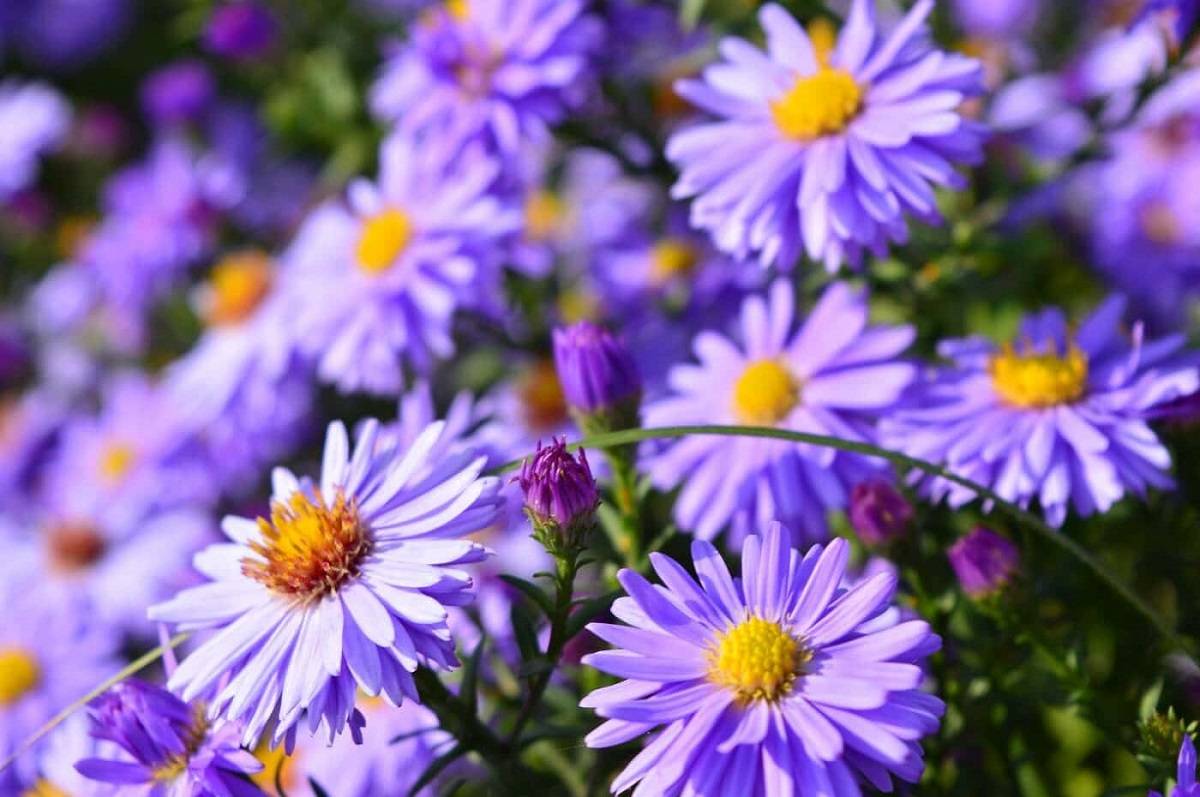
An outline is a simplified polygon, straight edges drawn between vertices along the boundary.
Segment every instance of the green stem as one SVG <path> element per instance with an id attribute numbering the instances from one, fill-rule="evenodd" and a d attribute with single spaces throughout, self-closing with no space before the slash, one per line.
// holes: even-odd
<path id="1" fill-rule="evenodd" d="M 752 437 L 782 440 L 835 449 L 884 459 L 898 466 L 918 470 L 930 475 L 939 477 L 970 490 L 986 502 L 990 502 L 1076 559 L 1151 624 L 1171 649 L 1188 652 L 1189 648 L 1169 624 L 1128 586 L 1099 561 L 1066 535 L 1051 527 L 1034 514 L 1002 498 L 991 489 L 963 477 L 945 467 L 868 443 L 772 427 L 717 425 L 687 425 L 665 427 L 629 429 L 586 437 L 570 447 L 603 448 L 636 444 L 646 440 L 678 438 L 695 435 Z M 519 461 L 502 466 L 501 473 L 519 465 Z"/>
<path id="2" fill-rule="evenodd" d="M 638 569 L 642 555 L 642 526 L 638 493 L 638 474 L 636 466 L 636 446 L 622 446 L 605 449 L 612 473 L 612 488 L 615 505 L 621 517 L 622 537 L 617 542 L 618 551 L 628 568 Z"/>

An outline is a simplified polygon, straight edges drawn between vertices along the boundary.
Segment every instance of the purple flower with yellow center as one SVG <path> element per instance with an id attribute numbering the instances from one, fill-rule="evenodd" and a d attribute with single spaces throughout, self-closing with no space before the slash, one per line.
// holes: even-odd
<path id="1" fill-rule="evenodd" d="M 676 84 L 681 96 L 719 119 L 674 133 L 666 152 L 682 173 L 672 192 L 676 198 L 694 197 L 690 216 L 694 226 L 709 231 L 717 247 L 740 258 L 755 254 L 764 265 L 792 266 L 802 250 L 833 272 L 846 263 L 858 265 L 865 249 L 882 256 L 889 243 L 907 240 L 906 214 L 931 224 L 940 221 L 933 188 L 965 185 L 955 166 L 979 160 L 982 129 L 958 113 L 963 100 L 982 91 L 980 64 L 974 59 L 933 49 L 922 33 L 922 25 L 935 3 L 922 0 L 885 36 L 874 18 L 874 0 L 855 0 L 841 34 L 810 36 L 780 5 L 766 4 L 758 14 L 768 42 L 766 54 L 742 39 L 726 38 L 720 45 L 723 61 L 704 70 L 702 79 Z"/>
<path id="2" fill-rule="evenodd" d="M 243 777 L 261 771 L 262 766 L 251 753 L 240 746 L 240 730 L 231 723 L 212 724 L 207 718 L 202 704 L 189 705 L 164 689 L 138 680 L 129 680 L 119 684 L 93 702 L 89 709 L 95 738 L 116 744 L 124 754 L 116 758 L 86 758 L 75 763 L 77 770 L 91 780 L 120 786 L 121 790 L 132 789 L 149 797 L 204 797 L 211 795 L 228 795 L 232 797 L 262 797 L 266 794 Z"/>
<path id="3" fill-rule="evenodd" d="M 1182 335 L 1147 341 L 1140 322 L 1127 335 L 1120 326 L 1126 302 L 1114 296 L 1072 330 L 1061 311 L 1052 308 L 1025 319 L 1015 341 L 999 347 L 983 339 L 949 340 L 938 346 L 942 356 L 954 363 L 916 390 L 913 409 L 904 409 L 883 421 L 884 444 L 921 459 L 941 463 L 963 477 L 991 488 L 1002 498 L 1026 507 L 1036 499 L 1050 524 L 1061 526 L 1071 505 L 1081 516 L 1106 511 L 1129 491 L 1141 495 L 1149 488 L 1170 489 L 1170 455 L 1147 422 L 1159 406 L 1200 389 L 1200 360 L 1181 352 L 1184 342 Z M 923 490 L 934 499 L 947 498 L 951 506 L 959 507 L 977 498 L 972 491 L 942 479 L 923 479 Z"/>
<path id="4" fill-rule="evenodd" d="M 409 41 L 390 60 L 371 92 L 370 104 L 376 115 L 409 131 L 428 131 L 455 144 L 478 139 L 506 154 L 514 154 L 524 142 L 549 140 L 549 129 L 586 98 L 591 56 L 599 32 L 593 20 L 584 14 L 583 0 L 513 0 L 499 5 L 488 0 L 450 0 L 429 10 L 413 27 Z"/>
<path id="5" fill-rule="evenodd" d="M 433 456 L 445 432 L 443 423 L 430 424 L 408 447 L 380 445 L 380 424 L 372 419 L 363 424 L 353 451 L 344 425 L 336 421 L 329 426 L 320 481 L 301 480 L 281 467 L 274 471 L 270 517 L 254 520 L 228 516 L 221 525 L 231 542 L 210 547 L 196 556 L 195 567 L 212 580 L 150 609 L 150 618 L 186 630 L 215 630 L 175 671 L 168 684 L 188 702 L 202 697 L 211 705 L 211 714 L 244 724 L 243 742 L 251 747 L 273 720 L 272 746 L 284 739 L 290 751 L 302 725 L 331 741 L 348 726 L 357 739 L 363 720 L 354 707 L 357 689 L 395 704 L 418 699 L 411 673 L 420 665 L 444 669 L 456 664 L 445 608 L 470 602 L 471 577 L 460 566 L 482 560 L 487 550 L 464 537 L 490 526 L 498 515 L 497 481 L 479 477 L 485 460 L 468 453 Z"/>
<path id="6" fill-rule="evenodd" d="M 1011 541 L 980 525 L 953 544 L 947 551 L 947 557 L 964 592 L 975 598 L 983 597 L 1001 590 L 1019 570 L 1020 562 L 1019 551 Z"/>
<path id="7" fill-rule="evenodd" d="M 910 327 L 869 327 L 866 296 L 838 282 L 826 289 L 806 320 L 797 325 L 792 286 L 782 280 L 773 283 L 767 297 L 753 296 L 743 302 L 737 342 L 714 331 L 701 332 L 693 342 L 698 364 L 677 365 L 668 374 L 669 395 L 648 405 L 643 413 L 647 427 L 698 424 L 765 426 L 861 441 L 874 441 L 876 418 L 895 407 L 916 374 L 914 366 L 897 358 L 911 343 L 914 333 Z M 708 540 L 731 524 L 735 540 L 775 518 L 799 536 L 819 540 L 827 534 L 826 512 L 845 508 L 854 483 L 887 472 L 882 463 L 832 449 L 776 440 L 742 437 L 721 438 L 697 436 L 675 442 L 654 457 L 647 468 L 654 484 L 665 491 L 682 485 L 673 514 L 680 527 Z"/>
<path id="8" fill-rule="evenodd" d="M 66 136 L 70 122 L 70 106 L 59 93 L 47 85 L 33 82 L 25 83 L 12 80 L 0 81 L 0 201 L 5 201 L 34 181 L 40 156 L 57 148 Z"/>
<path id="9" fill-rule="evenodd" d="M 856 772 L 884 791 L 892 790 L 892 776 L 915 784 L 924 768 L 918 740 L 937 729 L 944 704 L 918 689 L 923 679 L 920 662 L 941 645 L 924 620 L 878 622 L 891 607 L 897 578 L 886 571 L 842 589 L 850 547 L 842 539 L 801 553 L 788 546 L 783 528 L 773 523 L 764 535 L 746 537 L 740 581 L 734 579 L 712 544 L 697 539 L 691 546 L 696 579 L 670 557 L 652 552 L 650 560 L 663 585 L 655 586 L 634 571 L 622 570 L 617 577 L 629 595 L 614 602 L 611 613 L 625 625 L 593 623 L 587 629 L 618 649 L 586 655 L 583 663 L 627 681 L 594 691 L 581 702 L 607 720 L 585 738 L 589 747 L 609 747 L 658 731 L 611 785 L 614 795 L 637 785 L 637 792 L 672 797 L 683 794 L 762 796 L 823 794 L 850 797 L 861 795 Z"/>
<path id="10" fill-rule="evenodd" d="M 437 359 L 452 355 L 451 320 L 457 307 L 479 307 L 493 302 L 498 292 L 499 256 L 507 238 L 519 225 L 519 214 L 490 193 L 499 174 L 499 164 L 476 149 L 456 155 L 445 147 L 393 135 L 382 147 L 380 181 L 355 180 L 348 191 L 348 207 L 336 202 L 313 213 L 291 247 L 293 252 L 286 280 L 302 349 L 319 358 L 319 376 L 345 392 L 400 393 L 405 363 L 427 371 Z"/>
<path id="11" fill-rule="evenodd" d="M 117 638 L 112 630 L 88 621 L 86 616 L 73 611 L 39 591 L 6 579 L 0 579 L 0 600 L 4 608 L 0 615 L 0 759 L 6 758 L 58 712 L 116 671 L 120 665 L 116 655 Z M 32 785 L 40 743 L 27 755 L 22 755 L 9 770 L 0 773 L 0 794 L 21 794 L 21 784 Z"/>
<path id="12" fill-rule="evenodd" d="M 1196 777 L 1197 756 L 1195 747 L 1190 735 L 1184 734 L 1178 757 L 1176 784 L 1166 797 L 1200 797 L 1200 786 L 1197 782 Z M 1154 791 L 1150 791 L 1147 797 L 1162 797 L 1161 793 Z"/>

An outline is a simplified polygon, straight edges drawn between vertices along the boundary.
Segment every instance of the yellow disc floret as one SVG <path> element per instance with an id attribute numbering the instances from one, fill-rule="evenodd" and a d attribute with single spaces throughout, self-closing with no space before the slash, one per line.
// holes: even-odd
<path id="1" fill-rule="evenodd" d="M 522 414 L 526 425 L 531 432 L 549 432 L 555 430 L 568 419 L 568 408 L 564 393 L 554 365 L 550 360 L 540 360 L 525 371 L 519 378 L 517 390 L 521 403 Z"/>
<path id="2" fill-rule="evenodd" d="M 534 241 L 542 242 L 551 239 L 560 225 L 565 214 L 564 202 L 553 192 L 543 189 L 532 192 L 526 199 L 524 206 L 525 229 L 527 237 Z"/>
<path id="3" fill-rule="evenodd" d="M 771 112 L 777 127 L 787 137 L 798 140 L 809 140 L 841 132 L 858 113 L 861 107 L 862 91 L 851 75 L 844 70 L 822 67 L 815 74 L 798 78 L 790 90 L 771 104 Z"/>
<path id="4" fill-rule="evenodd" d="M 53 783 L 45 779 L 39 779 L 30 787 L 21 793 L 21 797 L 70 797 L 67 792 L 61 789 Z"/>
<path id="5" fill-rule="evenodd" d="M 251 250 L 230 254 L 214 266 L 209 283 L 208 303 L 204 313 L 206 321 L 211 325 L 226 325 L 238 323 L 248 318 L 268 294 L 271 286 L 272 278 L 271 261 L 265 253 Z"/>
<path id="6" fill-rule="evenodd" d="M 130 445 L 122 442 L 112 442 L 104 447 L 100 457 L 99 467 L 101 475 L 106 479 L 112 482 L 120 481 L 131 469 L 136 459 L 136 453 Z"/>
<path id="7" fill-rule="evenodd" d="M 709 680 L 733 691 L 738 701 L 744 703 L 760 700 L 774 701 L 788 694 L 812 655 L 805 647 L 777 623 L 758 617 L 750 617 L 719 637 L 716 644 L 710 651 Z"/>
<path id="8" fill-rule="evenodd" d="M 411 219 L 402 211 L 392 207 L 372 216 L 365 221 L 357 246 L 357 257 L 360 268 L 370 274 L 379 274 L 389 269 L 407 246 L 413 234 Z"/>
<path id="9" fill-rule="evenodd" d="M 36 658 L 27 650 L 20 648 L 0 648 L 0 707 L 5 707 L 16 702 L 39 685 L 42 675 L 40 666 Z"/>
<path id="10" fill-rule="evenodd" d="M 690 275 L 695 269 L 699 258 L 695 247 L 684 240 L 677 238 L 665 238 L 655 245 L 652 252 L 652 278 L 658 282 L 666 282 L 670 280 Z"/>
<path id="11" fill-rule="evenodd" d="M 445 7 L 448 13 L 457 20 L 465 20 L 469 18 L 470 14 L 470 5 L 469 0 L 446 0 Z"/>
<path id="12" fill-rule="evenodd" d="M 791 373 L 777 361 L 769 359 L 760 359 L 749 364 L 734 385 L 733 407 L 736 417 L 744 424 L 751 425 L 772 426 L 784 419 L 798 403 L 800 398 L 800 385 Z"/>
<path id="13" fill-rule="evenodd" d="M 818 17 L 811 21 L 806 27 L 807 33 L 813 46 L 814 54 L 819 64 L 823 67 L 829 67 L 831 57 L 836 46 L 838 33 L 837 28 L 828 18 Z"/>
<path id="14" fill-rule="evenodd" d="M 371 538 L 359 518 L 356 506 L 339 492 L 330 505 L 318 494 L 314 499 L 297 490 L 285 503 L 273 502 L 270 521 L 260 518 L 258 523 L 262 539 L 249 545 L 260 558 L 242 559 L 243 573 L 265 585 L 276 593 L 304 602 L 315 600 L 336 591 L 346 580 L 357 575 L 362 561 L 371 549 Z"/>
<path id="15" fill-rule="evenodd" d="M 1042 408 L 1071 403 L 1083 395 L 1087 385 L 1088 365 L 1086 355 L 1072 343 L 1062 356 L 1056 352 L 1036 353 L 1028 350 L 1018 353 L 1010 343 L 991 359 L 989 367 L 994 388 L 1006 404 L 1022 408 Z"/>

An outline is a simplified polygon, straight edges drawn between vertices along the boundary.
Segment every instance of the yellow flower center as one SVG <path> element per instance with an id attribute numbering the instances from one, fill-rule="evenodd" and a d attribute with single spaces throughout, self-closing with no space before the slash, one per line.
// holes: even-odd
<path id="1" fill-rule="evenodd" d="M 830 58 L 836 46 L 838 33 L 837 28 L 829 19 L 821 17 L 813 20 L 807 25 L 807 32 L 813 47 L 817 61 L 823 67 L 828 67 L 830 63 Z"/>
<path id="2" fill-rule="evenodd" d="M 564 203 L 556 194 L 544 189 L 532 192 L 527 198 L 524 207 L 525 227 L 527 237 L 534 241 L 545 241 L 551 238 L 559 226 L 565 213 Z"/>
<path id="3" fill-rule="evenodd" d="M 246 251 L 229 255 L 214 266 L 210 279 L 210 303 L 205 312 L 206 321 L 211 325 L 224 325 L 240 323 L 249 317 L 269 293 L 272 280 L 271 262 L 267 255 L 258 251 Z"/>
<path id="4" fill-rule="evenodd" d="M 1061 356 L 1054 352 L 1044 353 L 1018 352 L 1009 344 L 991 359 L 989 368 L 995 390 L 1007 404 L 1022 408 L 1042 408 L 1069 403 L 1082 396 L 1086 388 L 1088 373 L 1088 363 L 1085 354 L 1072 343 L 1065 354 Z"/>
<path id="5" fill-rule="evenodd" d="M 56 785 L 45 779 L 39 779 L 32 786 L 21 793 L 21 797 L 69 797 L 68 793 L 57 787 Z"/>
<path id="6" fill-rule="evenodd" d="M 185 750 L 171 756 L 153 769 L 152 776 L 154 781 L 165 784 L 172 782 L 181 775 L 185 773 L 192 758 L 203 744 L 208 731 L 208 722 L 205 716 L 205 706 L 201 703 L 194 703 L 192 707 L 192 720 L 183 741 Z"/>
<path id="7" fill-rule="evenodd" d="M 861 109 L 862 91 L 849 73 L 839 69 L 823 67 L 814 74 L 798 78 L 790 90 L 771 105 L 772 115 L 779 130 L 787 137 L 798 140 L 809 140 L 841 132 Z"/>
<path id="8" fill-rule="evenodd" d="M 559 296 L 556 304 L 563 323 L 570 324 L 585 320 L 596 320 L 601 317 L 603 310 L 602 304 L 598 296 L 584 287 L 576 286 L 564 290 Z"/>
<path id="9" fill-rule="evenodd" d="M 389 269 L 407 246 L 413 234 L 411 220 L 404 212 L 394 208 L 389 208 L 367 219 L 363 227 L 357 248 L 357 257 L 360 268 L 369 274 L 377 275 Z"/>
<path id="10" fill-rule="evenodd" d="M 747 703 L 759 700 L 774 701 L 788 694 L 812 655 L 800 642 L 789 634 L 778 624 L 759 617 L 750 617 L 721 636 L 709 654 L 710 664 L 709 681 L 734 691 L 739 702 Z"/>
<path id="11" fill-rule="evenodd" d="M 264 789 L 273 791 L 276 780 L 276 773 L 279 772 L 279 783 L 289 792 L 294 786 L 298 786 L 297 766 L 289 766 L 289 762 L 298 757 L 299 749 L 292 756 L 287 755 L 285 748 L 281 745 L 273 749 L 268 746 L 267 742 L 263 741 L 254 749 L 253 754 L 263 766 L 262 770 L 249 776 L 251 781 Z"/>
<path id="12" fill-rule="evenodd" d="M 42 675 L 39 663 L 30 652 L 21 648 L 2 648 L 0 652 L 0 707 L 5 707 L 16 702 L 39 685 Z"/>
<path id="13" fill-rule="evenodd" d="M 676 278 L 685 277 L 693 272 L 697 264 L 699 257 L 696 249 L 684 240 L 676 238 L 666 238 L 657 243 L 654 247 L 652 253 L 652 276 L 656 282 L 666 282 Z"/>
<path id="14" fill-rule="evenodd" d="M 567 419 L 567 403 L 556 370 L 552 362 L 544 359 L 532 366 L 521 378 L 518 389 L 526 425 L 530 430 L 536 432 L 553 431 Z"/>
<path id="15" fill-rule="evenodd" d="M 466 20 L 470 14 L 470 5 L 469 0 L 446 0 L 445 7 L 448 13 L 457 20 Z"/>
<path id="16" fill-rule="evenodd" d="M 368 531 L 360 521 L 356 506 L 339 492 L 331 505 L 318 495 L 314 500 L 297 490 L 286 503 L 272 502 L 270 520 L 258 518 L 262 539 L 249 545 L 263 560 L 246 557 L 242 562 L 242 571 L 277 593 L 304 602 L 312 601 L 334 592 L 348 579 L 358 574 L 360 564 L 372 547 Z"/>
<path id="17" fill-rule="evenodd" d="M 112 442 L 105 447 L 101 454 L 99 466 L 101 475 L 110 482 L 116 482 L 122 479 L 132 467 L 136 458 L 136 453 L 130 445 L 120 442 Z"/>
<path id="18" fill-rule="evenodd" d="M 773 426 L 787 416 L 800 400 L 800 385 L 790 372 L 775 360 L 763 359 L 752 362 L 743 372 L 735 384 L 733 402 L 735 414 L 742 423 L 750 425 Z"/>

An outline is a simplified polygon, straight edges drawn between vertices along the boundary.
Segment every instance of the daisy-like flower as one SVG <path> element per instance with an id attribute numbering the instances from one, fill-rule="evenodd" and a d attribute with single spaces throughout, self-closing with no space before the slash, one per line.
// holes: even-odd
<path id="1" fill-rule="evenodd" d="M 1071 505 L 1081 516 L 1106 511 L 1129 491 L 1141 495 L 1149 488 L 1171 488 L 1169 454 L 1147 422 L 1158 407 L 1200 389 L 1198 358 L 1181 353 L 1182 335 L 1147 342 L 1140 322 L 1127 335 L 1120 326 L 1126 303 L 1116 296 L 1105 302 L 1075 329 L 1069 327 L 1062 312 L 1051 308 L 1025 320 L 1016 341 L 999 347 L 983 339 L 945 340 L 938 349 L 953 364 L 917 389 L 913 409 L 904 409 L 885 420 L 881 432 L 887 445 L 925 460 L 942 463 L 961 476 L 989 487 L 1006 500 L 1027 506 L 1036 499 L 1050 524 L 1061 526 Z M 923 490 L 934 499 L 946 498 L 956 508 L 976 498 L 970 490 L 936 477 L 923 482 Z"/>
<path id="2" fill-rule="evenodd" d="M 882 34 L 874 17 L 874 0 L 855 0 L 841 35 L 812 37 L 780 6 L 768 3 L 758 14 L 768 42 L 765 54 L 744 40 L 732 38 L 721 41 L 722 62 L 705 69 L 702 80 L 680 82 L 677 89 L 687 100 L 720 119 L 674 133 L 666 151 L 682 172 L 673 190 L 676 197 L 693 197 L 691 223 L 710 232 L 718 248 L 742 258 L 754 253 L 766 265 L 791 266 L 802 249 L 832 272 L 847 262 L 857 266 L 865 249 L 881 255 L 889 242 L 903 242 L 907 236 L 906 213 L 932 224 L 939 220 L 933 187 L 964 185 L 954 165 L 979 160 L 982 129 L 959 115 L 961 101 L 982 91 L 980 63 L 969 58 L 936 50 L 921 35 L 922 24 L 933 8 L 934 0 L 921 0 L 888 35 Z"/>
<path id="3" fill-rule="evenodd" d="M 133 789 L 147 797 L 207 797 L 211 795 L 228 795 L 232 797 L 264 797 L 265 793 L 245 780 L 243 776 L 258 772 L 263 767 L 250 752 L 241 748 L 239 729 L 232 723 L 213 724 L 206 718 L 202 704 L 189 705 L 161 687 L 135 680 L 120 683 L 91 704 L 90 713 L 95 738 L 115 744 L 122 752 L 114 758 L 88 757 L 76 763 L 77 770 L 90 780 L 120 785 L 121 790 Z"/>
<path id="4" fill-rule="evenodd" d="M 775 427 L 862 441 L 875 440 L 875 418 L 895 406 L 916 375 L 914 365 L 896 359 L 914 338 L 910 327 L 867 327 L 868 308 L 865 296 L 837 282 L 828 288 L 804 322 L 797 327 L 793 289 L 782 279 L 771 286 L 768 297 L 752 296 L 742 304 L 738 342 L 710 330 L 697 335 L 693 347 L 700 364 L 675 365 L 667 376 L 671 394 L 647 406 L 643 414 L 647 427 L 687 424 L 726 424 Z M 680 527 L 708 540 L 730 524 L 736 540 L 772 520 L 779 520 L 805 538 L 822 539 L 827 532 L 826 512 L 845 508 L 854 483 L 885 472 L 883 465 L 858 455 L 783 441 L 743 437 L 725 438 L 695 436 L 674 443 L 653 458 L 648 467 L 654 484 L 665 491 L 683 485 L 673 512 Z"/>
<path id="5" fill-rule="evenodd" d="M 657 588 L 637 573 L 624 569 L 618 577 L 629 596 L 617 599 L 611 611 L 624 625 L 593 623 L 587 629 L 618 648 L 585 656 L 584 663 L 626 680 L 594 691 L 581 702 L 607 720 L 585 738 L 590 747 L 610 747 L 662 728 L 611 784 L 614 795 L 637 785 L 637 793 L 671 796 L 685 794 L 779 797 L 795 794 L 860 797 L 855 771 L 879 788 L 891 792 L 893 776 L 916 783 L 924 767 L 918 740 L 937 729 L 943 703 L 918 689 L 924 677 L 919 662 L 940 647 L 940 640 L 922 620 L 899 621 L 889 611 L 896 585 L 895 575 L 884 571 L 843 590 L 849 547 L 842 539 L 801 553 L 788 547 L 784 530 L 774 523 L 762 537 L 748 536 L 743 552 L 741 581 L 735 581 L 712 544 L 694 540 L 691 551 L 699 583 L 675 561 L 659 553 L 651 553 L 652 565 L 664 584 Z"/>
<path id="6" fill-rule="evenodd" d="M 501 4 L 487 0 L 451 0 L 430 10 L 414 26 L 409 40 L 390 61 L 371 92 L 370 104 L 376 115 L 410 131 L 430 131 L 457 144 L 476 139 L 507 154 L 515 153 L 523 142 L 547 140 L 549 128 L 586 97 L 591 52 L 600 34 L 593 20 L 584 14 L 584 0 L 510 0 Z"/>
<path id="7" fill-rule="evenodd" d="M 347 207 L 335 202 L 313 213 L 294 245 L 286 282 L 302 349 L 319 358 L 319 376 L 346 392 L 358 391 L 398 394 L 403 386 L 403 366 L 408 363 L 423 369 L 454 351 L 449 325 L 457 306 L 478 306 L 494 301 L 498 261 L 506 237 L 520 226 L 520 214 L 489 193 L 499 174 L 499 164 L 478 151 L 456 154 L 433 142 L 394 136 L 382 145 L 380 181 L 357 180 L 350 187 Z"/>
<path id="8" fill-rule="evenodd" d="M 380 445 L 378 421 L 365 421 L 352 452 L 344 424 L 332 422 L 327 433 L 321 477 L 316 484 L 279 467 L 274 473 L 270 518 L 226 517 L 222 527 L 232 542 L 210 547 L 196 556 L 195 566 L 214 582 L 190 589 L 150 609 L 150 618 L 186 629 L 217 629 L 176 669 L 168 684 L 187 701 L 205 697 L 215 716 L 244 723 L 244 743 L 251 747 L 274 718 L 273 746 L 284 740 L 291 750 L 301 724 L 332 741 L 349 723 L 357 739 L 363 718 L 353 707 L 357 690 L 384 697 L 394 705 L 417 697 L 411 673 L 421 664 L 444 669 L 455 665 L 454 647 L 446 622 L 446 606 L 470 602 L 471 577 L 458 566 L 483 560 L 487 550 L 464 537 L 492 525 L 498 512 L 497 481 L 479 476 L 485 460 L 470 453 L 433 457 L 445 430 L 442 423 L 432 423 L 407 447 Z"/>

